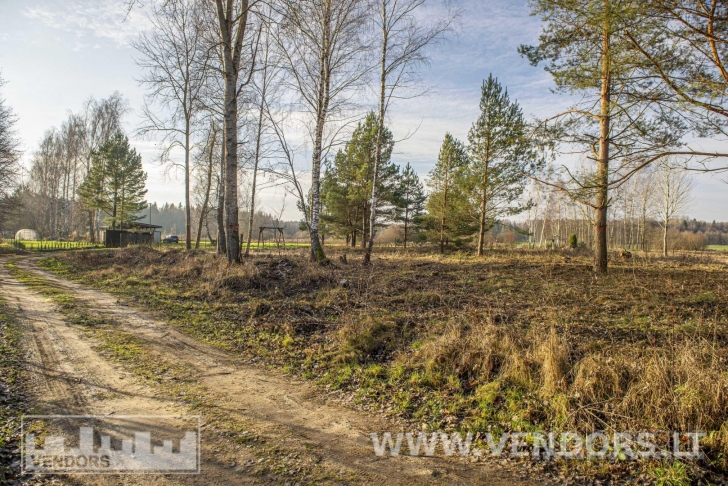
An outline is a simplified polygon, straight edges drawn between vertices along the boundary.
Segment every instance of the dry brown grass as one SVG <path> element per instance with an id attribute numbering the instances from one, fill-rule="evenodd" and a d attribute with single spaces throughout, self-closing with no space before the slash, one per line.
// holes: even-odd
<path id="1" fill-rule="evenodd" d="M 629 376 L 622 360 L 616 361 L 600 352 L 597 352 L 586 356 L 574 366 L 572 371 L 574 378 L 569 391 L 574 400 L 582 406 L 598 406 L 598 404 L 606 404 L 611 401 L 618 400 L 624 396 L 624 391 L 628 385 Z"/>
<path id="2" fill-rule="evenodd" d="M 565 381 L 570 368 L 568 346 L 557 333 L 556 329 L 553 325 L 548 336 L 536 349 L 536 359 L 541 363 L 540 386 L 540 390 L 543 395 L 547 397 L 553 397 L 556 393 L 563 392 L 566 385 Z"/>
<path id="3" fill-rule="evenodd" d="M 502 330 L 488 322 L 475 322 L 465 327 L 457 323 L 449 323 L 441 335 L 425 344 L 422 348 L 410 357 L 410 364 L 424 363 L 428 371 L 446 372 L 455 370 L 460 378 L 467 381 L 478 381 L 489 380 L 500 373 L 510 357 L 514 355 L 513 344 L 509 337 Z"/>

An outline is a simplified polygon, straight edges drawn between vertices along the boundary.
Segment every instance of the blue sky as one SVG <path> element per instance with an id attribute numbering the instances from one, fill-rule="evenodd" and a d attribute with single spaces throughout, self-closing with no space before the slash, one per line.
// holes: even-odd
<path id="1" fill-rule="evenodd" d="M 144 93 L 135 80 L 141 74 L 133 59 L 134 52 L 127 42 L 148 24 L 140 12 L 125 21 L 122 0 L 0 0 L 0 69 L 6 83 L 2 93 L 20 118 L 18 127 L 26 152 L 26 163 L 47 128 L 60 125 L 70 110 L 77 111 L 90 95 L 100 99 L 118 90 L 128 98 L 133 109 L 139 113 Z M 411 135 L 395 147 L 394 161 L 403 165 L 409 161 L 422 177 L 428 172 L 436 160 L 440 144 L 447 131 L 464 140 L 471 124 L 478 114 L 479 91 L 482 80 L 492 72 L 519 102 L 527 115 L 547 116 L 568 105 L 569 99 L 550 92 L 551 78 L 540 68 L 533 68 L 515 52 L 519 44 L 535 42 L 540 30 L 540 20 L 530 16 L 526 0 L 454 0 L 463 13 L 455 34 L 446 42 L 432 51 L 430 66 L 423 70 L 423 80 L 431 91 L 425 96 L 393 105 L 388 122 L 398 139 Z M 728 220 L 728 186 L 709 175 L 700 175 L 690 216 L 706 220 Z M 134 144 L 143 155 L 145 168 L 149 173 L 149 200 L 160 202 L 183 202 L 182 181 L 164 177 L 162 169 L 154 162 L 156 151 L 152 141 L 134 140 Z M 263 194 L 262 210 L 280 211 L 282 188 L 271 188 Z M 289 200 L 283 217 L 298 219 L 294 203 Z M 129 117 L 129 131 L 139 121 L 136 113 Z"/>

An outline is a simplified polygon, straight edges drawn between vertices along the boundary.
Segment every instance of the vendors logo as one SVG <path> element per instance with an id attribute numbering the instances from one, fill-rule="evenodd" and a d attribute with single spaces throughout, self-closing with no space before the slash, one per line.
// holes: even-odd
<path id="1" fill-rule="evenodd" d="M 41 416 L 23 416 L 22 425 L 22 472 L 38 474 L 56 474 L 79 473 L 94 474 L 113 473 L 129 473 L 200 474 L 200 418 L 195 416 Z"/>

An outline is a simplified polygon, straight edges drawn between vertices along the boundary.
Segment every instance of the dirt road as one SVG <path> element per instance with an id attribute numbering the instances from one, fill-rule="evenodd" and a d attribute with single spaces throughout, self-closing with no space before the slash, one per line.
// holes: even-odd
<path id="1" fill-rule="evenodd" d="M 405 456 L 380 458 L 373 453 L 370 432 L 401 431 L 399 426 L 380 417 L 351 410 L 323 400 L 321 391 L 310 384 L 246 364 L 234 355 L 200 342 L 140 310 L 120 302 L 111 295 L 60 279 L 36 267 L 30 258 L 15 263 L 23 270 L 39 276 L 84 304 L 89 311 L 113 323 L 113 330 L 128 333 L 141 340 L 155 357 L 184 367 L 190 380 L 204 392 L 203 419 L 201 475 L 183 476 L 77 476 L 58 479 L 65 484 L 362 484 L 478 484 L 499 485 L 522 484 L 521 479 L 488 463 L 472 463 L 467 459 L 411 457 Z M 18 312 L 23 324 L 28 354 L 27 369 L 40 402 L 38 407 L 46 413 L 112 415 L 189 414 L 190 406 L 184 396 L 172 397 L 99 352 L 99 342 L 93 331 L 71 322 L 60 312 L 57 304 L 16 280 L 3 262 L 0 268 L 0 295 Z M 238 435 L 243 428 L 244 440 Z"/>

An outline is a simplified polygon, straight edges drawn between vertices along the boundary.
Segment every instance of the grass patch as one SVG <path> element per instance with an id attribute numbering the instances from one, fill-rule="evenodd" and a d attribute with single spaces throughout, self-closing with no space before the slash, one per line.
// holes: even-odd
<path id="1" fill-rule="evenodd" d="M 103 244 L 98 244 L 82 241 L 57 241 L 35 240 L 7 240 L 7 246 L 20 250 L 29 251 L 59 251 L 103 248 Z"/>
<path id="2" fill-rule="evenodd" d="M 691 484 L 689 469 L 683 462 L 675 461 L 675 462 L 659 467 L 654 468 L 652 475 L 656 486 L 687 486 Z"/>
<path id="3" fill-rule="evenodd" d="M 23 357 L 22 334 L 20 326 L 14 314 L 4 300 L 0 299 L 0 483 L 7 484 L 20 478 L 20 436 L 21 416 L 30 412 L 23 376 Z"/>

